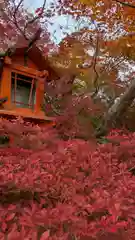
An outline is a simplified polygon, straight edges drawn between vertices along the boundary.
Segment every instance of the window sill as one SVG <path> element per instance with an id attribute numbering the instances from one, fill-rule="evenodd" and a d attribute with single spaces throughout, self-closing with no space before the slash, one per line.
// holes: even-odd
<path id="1" fill-rule="evenodd" d="M 37 114 L 39 113 L 35 113 L 33 112 L 32 114 L 28 113 L 30 114 L 26 113 L 26 115 L 23 111 L 23 113 L 13 110 L 6 110 L 0 109 L 0 116 L 6 116 L 11 117 L 9 116 L 13 117 L 11 116 L 15 117 L 19 117 L 19 116 L 24 118 L 25 119 L 30 119 L 42 121 L 48 121 L 53 122 L 55 119 L 54 118 L 45 116 L 44 113 L 41 113 Z"/>

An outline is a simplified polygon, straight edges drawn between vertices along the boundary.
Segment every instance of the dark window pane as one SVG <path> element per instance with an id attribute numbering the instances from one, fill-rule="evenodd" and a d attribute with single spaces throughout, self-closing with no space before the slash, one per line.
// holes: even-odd
<path id="1" fill-rule="evenodd" d="M 36 80 L 34 80 L 34 85 L 32 81 L 33 79 L 31 77 L 19 74 L 12 73 L 11 77 L 12 85 L 11 95 L 12 101 L 13 102 L 15 103 L 17 107 L 29 108 L 33 108 L 35 103 L 35 99 L 36 85 L 35 86 Z"/>

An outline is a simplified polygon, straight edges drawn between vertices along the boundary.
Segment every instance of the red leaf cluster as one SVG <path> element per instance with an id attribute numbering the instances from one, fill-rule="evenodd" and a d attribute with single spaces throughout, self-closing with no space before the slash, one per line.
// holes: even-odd
<path id="1" fill-rule="evenodd" d="M 96 150 L 92 151 L 90 142 L 81 140 L 69 140 L 67 141 L 59 140 L 54 130 L 41 128 L 37 126 L 33 126 L 17 120 L 13 122 L 9 122 L 6 120 L 1 120 L 1 134 L 5 132 L 14 135 L 17 140 L 12 143 L 11 146 L 0 148 L 0 239 L 28 239 L 69 240 L 76 239 L 81 240 L 93 239 L 104 240 L 111 239 L 109 240 L 121 239 L 119 240 L 135 239 L 135 216 L 134 212 L 135 204 L 135 178 L 132 171 L 135 165 L 135 134 L 125 133 L 114 131 L 108 137 L 120 143 L 121 144 L 104 144 L 97 146 Z"/>

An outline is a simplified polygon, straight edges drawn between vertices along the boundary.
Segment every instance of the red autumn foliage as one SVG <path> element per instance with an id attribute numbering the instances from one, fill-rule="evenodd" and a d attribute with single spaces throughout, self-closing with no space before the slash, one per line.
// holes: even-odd
<path id="1" fill-rule="evenodd" d="M 88 139 L 92 138 L 92 141 L 94 141 L 93 137 L 94 135 L 94 128 L 92 127 L 91 120 L 90 116 L 92 116 L 101 112 L 100 108 L 99 107 L 94 105 L 90 97 L 77 97 L 69 96 L 67 99 L 66 106 L 62 114 L 57 118 L 56 127 L 57 130 L 61 137 L 62 136 L 63 136 L 67 138 L 79 138 Z M 61 102 L 64 103 L 64 100 Z M 72 118 L 72 122 L 71 120 Z"/>
<path id="2" fill-rule="evenodd" d="M 109 239 L 113 240 L 118 239 L 135 239 L 135 217 L 134 213 L 135 199 L 135 179 L 133 172 L 135 161 L 135 134 L 127 133 L 126 134 L 119 131 L 113 131 L 108 138 L 121 144 L 105 144 L 99 145 L 93 152 L 93 145 L 91 148 L 91 142 L 77 139 L 65 141 L 59 139 L 54 129 L 41 128 L 30 124 L 25 124 L 22 120 L 17 120 L 12 123 L 6 120 L 1 120 L 1 133 L 9 134 L 15 137 L 15 141 L 9 146 L 0 149 L 0 239 L 4 240 L 8 235 L 7 240 L 16 239 L 44 239 L 53 240 L 57 239 L 68 240 L 76 239 L 83 240 L 92 240 L 96 239 L 105 240 Z"/>

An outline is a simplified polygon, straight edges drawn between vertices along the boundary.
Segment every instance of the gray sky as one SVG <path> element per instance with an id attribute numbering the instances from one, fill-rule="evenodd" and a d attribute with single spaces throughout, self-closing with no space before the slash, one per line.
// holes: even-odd
<path id="1" fill-rule="evenodd" d="M 60 25 L 61 27 L 62 25 L 66 32 L 70 33 L 75 31 L 75 27 L 77 30 L 78 26 L 78 23 L 77 23 L 73 20 L 71 16 L 57 16 L 50 19 L 49 19 L 53 24 L 49 26 L 49 30 L 52 34 L 52 37 L 55 42 L 58 43 L 62 40 L 61 39 L 65 37 L 64 33 L 63 35 L 63 30 L 60 29 Z M 44 0 L 24 0 L 25 7 L 30 11 L 34 12 L 37 8 L 42 7 L 43 3 Z M 47 6 L 52 2 L 57 2 L 57 0 L 47 0 L 46 2 L 46 6 Z M 88 24 L 86 20 L 87 19 L 85 19 L 81 21 L 81 26 L 84 25 Z"/>
<path id="2" fill-rule="evenodd" d="M 53 40 L 58 43 L 64 36 L 63 32 L 60 28 L 61 25 L 66 27 L 68 24 L 68 32 L 70 32 L 74 31 L 75 20 L 74 22 L 71 17 L 63 16 L 59 16 L 61 17 L 55 16 L 57 17 L 54 17 L 50 19 L 53 24 L 49 28 L 49 30 L 52 34 Z M 24 0 L 24 6 L 30 11 L 35 12 L 35 10 L 43 5 L 43 1 L 45 0 Z M 52 1 L 52 0 L 47 0 L 46 2 L 46 6 L 50 4 Z M 55 1 L 56 2 L 57 0 L 53 0 L 53 2 Z"/>
<path id="3" fill-rule="evenodd" d="M 27 8 L 32 11 L 36 11 L 34 10 L 36 9 L 43 5 L 44 0 L 24 0 L 24 3 Z M 48 4 L 53 1 L 50 0 L 47 0 L 46 3 L 47 4 Z"/>

